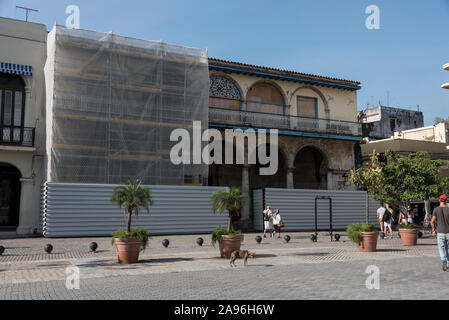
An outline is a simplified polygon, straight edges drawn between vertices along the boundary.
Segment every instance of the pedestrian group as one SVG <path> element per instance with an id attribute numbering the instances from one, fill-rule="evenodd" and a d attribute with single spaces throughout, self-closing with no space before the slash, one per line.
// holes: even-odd
<path id="1" fill-rule="evenodd" d="M 266 238 L 266 234 L 268 230 L 270 237 L 275 237 L 277 232 L 277 237 L 280 238 L 280 236 L 281 228 L 285 226 L 281 218 L 281 216 L 278 209 L 275 210 L 274 213 L 271 211 L 270 206 L 266 206 L 264 212 L 263 210 L 264 230 L 264 238 Z"/>

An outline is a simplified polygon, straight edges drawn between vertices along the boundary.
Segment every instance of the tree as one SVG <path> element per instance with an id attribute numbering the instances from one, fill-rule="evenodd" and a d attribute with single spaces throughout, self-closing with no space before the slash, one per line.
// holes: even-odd
<path id="1" fill-rule="evenodd" d="M 240 218 L 240 211 L 242 199 L 242 195 L 240 189 L 236 187 L 232 187 L 225 190 L 217 190 L 212 196 L 212 208 L 215 213 L 223 213 L 228 210 L 228 221 L 227 232 L 231 232 L 232 221 L 236 220 Z"/>
<path id="2" fill-rule="evenodd" d="M 445 119 L 440 117 L 437 117 L 434 119 L 434 123 L 435 125 L 443 122 L 447 124 L 445 125 L 449 125 L 449 117 Z"/>
<path id="3" fill-rule="evenodd" d="M 131 233 L 131 223 L 133 212 L 137 219 L 138 217 L 140 206 L 146 209 L 149 214 L 149 204 L 152 204 L 152 200 L 150 194 L 150 192 L 148 188 L 141 187 L 141 182 L 137 179 L 133 180 L 129 180 L 127 184 L 122 183 L 114 189 L 111 199 L 111 201 L 116 202 L 118 206 L 124 208 L 126 228 L 127 233 Z"/>
<path id="4" fill-rule="evenodd" d="M 439 160 L 431 160 L 428 152 L 420 152 L 412 153 L 407 156 L 403 156 L 391 150 L 387 150 L 382 159 L 379 154 L 373 152 L 369 166 L 366 168 L 352 169 L 350 177 L 354 184 L 365 189 L 377 200 L 393 203 L 399 201 L 403 203 L 409 204 L 411 200 L 427 200 L 432 197 L 438 197 L 443 191 L 447 190 L 449 183 L 449 179 L 440 177 L 441 168 L 445 163 L 445 161 Z"/>
<path id="5" fill-rule="evenodd" d="M 357 186 L 366 190 L 367 191 L 366 198 L 366 223 L 370 222 L 369 221 L 369 209 L 368 211 L 369 194 L 373 195 L 373 198 L 379 201 L 384 201 L 387 199 L 388 195 L 383 187 L 383 183 L 382 168 L 380 159 L 378 154 L 373 151 L 370 160 L 368 167 L 363 167 L 356 169 L 352 169 L 350 172 L 350 180 Z"/>

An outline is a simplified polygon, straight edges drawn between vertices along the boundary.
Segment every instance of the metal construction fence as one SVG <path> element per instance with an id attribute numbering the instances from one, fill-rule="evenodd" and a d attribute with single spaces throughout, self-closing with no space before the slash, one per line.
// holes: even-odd
<path id="1" fill-rule="evenodd" d="M 116 229 L 125 228 L 124 211 L 110 201 L 113 190 L 116 185 L 108 184 L 51 183 L 46 183 L 42 189 L 41 220 L 42 232 L 45 237 L 110 236 Z M 211 208 L 211 195 L 217 190 L 223 189 L 223 187 L 179 186 L 148 185 L 153 201 L 148 215 L 144 209 L 140 213 L 138 219 L 133 219 L 132 228 L 146 228 L 152 235 L 163 234 L 182 234 L 209 233 L 221 224 L 224 228 L 227 224 L 227 214 L 214 214 Z"/>
<path id="2" fill-rule="evenodd" d="M 328 196 L 332 198 L 333 224 L 333 230 L 345 230 L 349 224 L 356 222 L 366 222 L 366 192 L 360 191 L 316 190 L 266 188 L 254 190 L 252 195 L 253 203 L 253 216 L 254 226 L 257 231 L 263 231 L 263 206 L 268 204 L 273 212 L 276 208 L 280 210 L 281 217 L 285 224 L 284 231 L 310 231 L 315 229 L 315 197 Z M 329 201 L 322 201 L 318 200 L 317 204 L 318 222 L 318 230 L 329 230 L 329 217 L 330 210 L 329 205 Z M 369 222 L 377 224 L 376 213 L 379 203 L 370 197 L 369 204 Z"/>

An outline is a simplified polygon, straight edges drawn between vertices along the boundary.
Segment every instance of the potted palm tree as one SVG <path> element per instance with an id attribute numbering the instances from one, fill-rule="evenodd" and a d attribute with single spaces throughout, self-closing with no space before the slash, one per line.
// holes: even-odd
<path id="1" fill-rule="evenodd" d="M 126 230 L 119 229 L 112 234 L 112 243 L 115 244 L 117 252 L 118 262 L 126 264 L 131 263 L 136 263 L 138 260 L 140 249 L 145 249 L 147 245 L 149 237 L 148 231 L 144 229 L 131 229 L 131 223 L 133 214 L 138 218 L 140 208 L 144 207 L 149 214 L 149 206 L 152 202 L 149 189 L 141 186 L 141 182 L 137 179 L 129 180 L 127 184 L 122 183 L 114 189 L 111 199 L 112 202 L 116 202 L 119 207 L 124 208 L 124 213 L 126 228 Z"/>
<path id="2" fill-rule="evenodd" d="M 367 224 L 355 223 L 348 226 L 347 230 L 348 238 L 359 246 L 361 252 L 375 252 L 377 245 L 377 239 L 379 234 L 373 224 Z"/>
<path id="3" fill-rule="evenodd" d="M 211 235 L 212 244 L 219 243 L 220 254 L 222 258 L 230 258 L 231 253 L 236 250 L 240 250 L 241 243 L 243 240 L 243 236 L 241 230 L 235 230 L 232 226 L 232 222 L 240 218 L 240 211 L 242 199 L 242 195 L 240 189 L 236 187 L 232 187 L 225 190 L 217 190 L 212 196 L 212 208 L 214 212 L 221 214 L 227 211 L 228 213 L 228 220 L 227 229 L 225 229 L 220 226 L 213 231 Z"/>

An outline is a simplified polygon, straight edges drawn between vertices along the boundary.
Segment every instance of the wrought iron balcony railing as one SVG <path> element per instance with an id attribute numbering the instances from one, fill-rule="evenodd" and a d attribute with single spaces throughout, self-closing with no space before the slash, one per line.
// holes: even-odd
<path id="1" fill-rule="evenodd" d="M 33 147 L 34 145 L 35 128 L 24 127 L 16 126 L 0 126 L 0 145 L 9 145 L 20 146 Z"/>
<path id="2" fill-rule="evenodd" d="M 281 129 L 332 134 L 356 136 L 362 136 L 362 131 L 361 124 L 356 122 L 337 120 L 310 118 L 286 115 L 246 111 L 233 110 L 213 107 L 209 107 L 209 123 L 229 125 L 245 126 L 261 128 Z"/>

